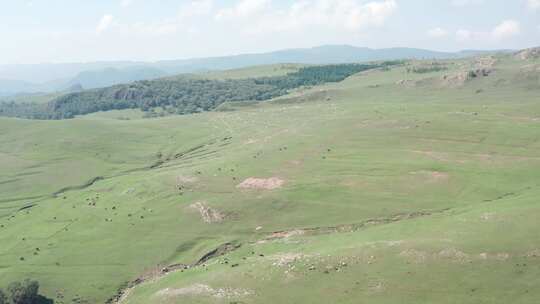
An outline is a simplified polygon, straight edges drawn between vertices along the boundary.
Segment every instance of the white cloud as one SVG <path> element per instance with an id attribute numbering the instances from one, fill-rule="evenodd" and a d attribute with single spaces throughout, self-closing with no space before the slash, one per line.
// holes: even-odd
<path id="1" fill-rule="evenodd" d="M 138 22 L 136 23 L 122 23 L 117 21 L 113 21 L 108 25 L 106 29 L 109 33 L 119 34 L 126 37 L 131 36 L 157 36 L 170 35 L 178 33 L 180 28 L 180 24 L 174 20 L 164 20 L 164 21 L 153 23 Z M 105 30 L 98 31 L 98 33 L 105 31 Z"/>
<path id="2" fill-rule="evenodd" d="M 471 31 L 463 29 L 461 29 L 456 32 L 456 37 L 458 41 L 466 41 L 472 39 L 473 35 L 473 34 Z"/>
<path id="3" fill-rule="evenodd" d="M 156 22 L 147 22 L 125 23 L 115 19 L 112 15 L 104 15 L 99 22 L 96 28 L 97 34 L 107 31 L 126 36 L 131 36 L 135 35 L 144 36 L 159 36 L 176 34 L 182 29 L 189 33 L 191 33 L 197 30 L 182 21 L 187 18 L 197 17 L 211 13 L 213 6 L 213 0 L 194 0 L 181 6 L 176 17 L 163 20 Z M 122 6 L 131 4 L 133 0 L 125 0 L 121 2 Z"/>
<path id="4" fill-rule="evenodd" d="M 178 13 L 175 18 L 153 22 L 124 23 L 108 14 L 102 17 L 95 30 L 98 34 L 106 31 L 124 35 L 170 35 L 182 32 L 191 33 L 199 31 L 197 27 L 192 26 L 192 20 L 200 20 L 205 16 L 214 16 L 214 19 L 208 19 L 205 26 L 217 26 L 244 34 L 288 33 L 292 35 L 316 28 L 323 31 L 332 31 L 336 33 L 357 32 L 370 28 L 382 26 L 397 9 L 396 0 L 375 0 L 367 2 L 363 0 L 298 0 L 285 7 L 275 6 L 272 0 L 238 0 L 232 5 L 223 7 L 216 12 L 214 0 L 193 0 L 180 6 Z M 134 0 L 122 0 L 122 5 L 128 5 Z M 211 25 L 212 21 L 218 24 Z"/>
<path id="5" fill-rule="evenodd" d="M 133 0 L 121 0 L 121 3 L 120 3 L 122 7 L 125 7 L 123 8 L 130 6 L 132 4 Z"/>
<path id="6" fill-rule="evenodd" d="M 178 32 L 178 24 L 171 22 L 165 22 L 163 23 L 156 24 L 136 23 L 136 24 L 120 26 L 120 29 L 128 34 L 137 34 L 157 36 L 174 34 Z"/>
<path id="7" fill-rule="evenodd" d="M 393 0 L 389 0 L 362 4 L 358 1 L 352 0 L 340 0 L 336 1 L 328 0 L 319 0 L 314 3 L 306 1 L 300 2 L 292 6 L 284 23 L 281 23 L 285 31 L 289 28 L 305 28 L 314 26 L 331 28 L 341 30 L 357 31 L 372 26 L 382 26 L 385 22 L 397 9 L 397 3 Z"/>
<path id="8" fill-rule="evenodd" d="M 459 7 L 463 7 L 471 5 L 474 5 L 483 4 L 484 0 L 452 0 L 451 3 L 454 6 Z"/>
<path id="9" fill-rule="evenodd" d="M 180 19 L 204 15 L 211 13 L 214 6 L 213 0 L 194 0 L 189 3 L 182 6 L 179 11 L 178 15 Z"/>
<path id="10" fill-rule="evenodd" d="M 535 10 L 540 10 L 540 0 L 528 0 L 528 5 L 530 9 Z"/>
<path id="11" fill-rule="evenodd" d="M 238 4 L 235 9 L 236 13 L 240 16 L 249 16 L 256 13 L 260 12 L 269 6 L 271 1 L 269 0 L 243 0 L 238 3 Z"/>
<path id="12" fill-rule="evenodd" d="M 241 0 L 233 7 L 229 8 L 225 8 L 219 11 L 216 15 L 216 19 L 236 18 L 241 17 L 249 17 L 253 15 L 261 12 L 265 9 L 268 8 L 271 3 L 271 0 Z"/>
<path id="13" fill-rule="evenodd" d="M 358 31 L 370 27 L 382 26 L 386 21 L 397 9 L 397 4 L 395 0 L 374 1 L 368 2 L 357 0 L 300 0 L 283 9 L 272 9 L 270 0 L 241 0 L 235 7 L 218 12 L 216 19 L 221 21 L 226 20 L 230 22 L 243 22 L 243 28 L 247 28 L 246 32 L 252 34 L 274 32 L 286 32 L 318 28 L 322 29 L 346 31 Z"/>
<path id="14" fill-rule="evenodd" d="M 445 30 L 439 27 L 431 29 L 427 32 L 428 36 L 432 38 L 442 38 L 448 36 L 448 32 Z"/>
<path id="15" fill-rule="evenodd" d="M 493 38 L 499 40 L 510 38 L 514 36 L 519 35 L 521 32 L 521 28 L 520 23 L 514 20 L 507 20 L 505 21 L 504 21 L 493 29 L 492 34 Z"/>
<path id="16" fill-rule="evenodd" d="M 110 28 L 110 26 L 113 24 L 114 18 L 112 15 L 105 14 L 100 20 L 96 28 L 96 32 L 99 33 L 103 32 Z"/>
<path id="17" fill-rule="evenodd" d="M 189 33 L 193 33 L 197 31 L 197 29 L 190 25 L 185 19 L 209 15 L 212 11 L 214 7 L 214 0 L 193 0 L 181 6 L 176 17 L 168 20 L 163 20 L 156 23 L 140 23 L 129 25 L 123 25 L 123 31 L 147 35 L 169 35 L 178 33 L 181 29 Z"/>
<path id="18" fill-rule="evenodd" d="M 511 38 L 520 34 L 521 34 L 521 26 L 519 22 L 514 20 L 505 20 L 496 26 L 490 31 L 472 31 L 465 29 L 461 29 L 456 32 L 456 39 L 460 42 L 473 41 L 478 43 L 482 42 L 486 43 L 494 43 Z"/>

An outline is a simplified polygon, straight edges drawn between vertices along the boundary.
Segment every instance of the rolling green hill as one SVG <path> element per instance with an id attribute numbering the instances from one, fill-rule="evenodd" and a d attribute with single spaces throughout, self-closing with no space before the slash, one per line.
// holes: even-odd
<path id="1" fill-rule="evenodd" d="M 394 65 L 400 65 L 400 61 L 366 64 L 349 64 L 314 66 L 305 66 L 281 76 L 271 76 L 242 79 L 234 78 L 210 79 L 194 76 L 181 76 L 157 79 L 150 81 L 146 80 L 99 89 L 88 90 L 61 95 L 45 104 L 41 103 L 21 103 L 14 102 L 0 103 L 0 116 L 36 119 L 67 119 L 82 115 L 103 111 L 131 109 L 138 109 L 152 113 L 159 108 L 171 114 L 189 114 L 212 110 L 225 102 L 238 101 L 261 101 L 284 95 L 292 90 L 300 87 L 317 85 L 329 82 L 339 82 L 356 73 L 374 69 L 387 68 Z"/>
<path id="2" fill-rule="evenodd" d="M 540 295 L 540 233 L 537 229 L 540 165 L 540 61 L 533 57 L 501 55 L 435 62 L 414 60 L 402 65 L 359 72 L 341 81 L 297 88 L 286 95 L 261 103 L 224 102 L 226 110 L 142 120 L 135 110 L 100 112 L 67 120 L 45 121 L 0 117 L 0 286 L 29 277 L 40 281 L 44 295 L 58 303 L 331 303 L 535 303 Z M 220 73 L 219 79 L 239 78 Z M 249 69 L 239 74 L 251 79 Z M 252 70 L 260 78 L 261 67 Z"/>

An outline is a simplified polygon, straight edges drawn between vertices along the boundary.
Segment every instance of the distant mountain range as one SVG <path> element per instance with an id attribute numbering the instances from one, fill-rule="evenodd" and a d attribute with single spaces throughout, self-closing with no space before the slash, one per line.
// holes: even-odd
<path id="1" fill-rule="evenodd" d="M 7 96 L 28 93 L 64 91 L 74 87 L 81 87 L 85 89 L 104 87 L 116 84 L 163 77 L 177 74 L 240 68 L 250 66 L 283 63 L 322 64 L 360 62 L 403 59 L 448 59 L 468 57 L 482 54 L 508 51 L 481 51 L 469 50 L 457 52 L 442 52 L 411 48 L 398 48 L 376 49 L 364 48 L 345 45 L 330 45 L 304 49 L 291 49 L 266 53 L 180 60 L 172 60 L 153 62 L 131 62 L 127 61 L 109 62 L 79 63 L 13 65 L 0 65 L 0 96 Z"/>

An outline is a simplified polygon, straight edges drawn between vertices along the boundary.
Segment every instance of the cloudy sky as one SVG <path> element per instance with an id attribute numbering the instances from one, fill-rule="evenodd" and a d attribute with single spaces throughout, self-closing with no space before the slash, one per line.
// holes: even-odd
<path id="1" fill-rule="evenodd" d="M 540 45 L 540 0 L 0 0 L 0 64 L 11 63 L 71 62 L 108 60 L 145 60 L 176 59 L 268 51 L 286 48 L 307 47 L 328 44 L 346 44 L 376 48 L 403 46 L 443 50 L 517 48 Z"/>

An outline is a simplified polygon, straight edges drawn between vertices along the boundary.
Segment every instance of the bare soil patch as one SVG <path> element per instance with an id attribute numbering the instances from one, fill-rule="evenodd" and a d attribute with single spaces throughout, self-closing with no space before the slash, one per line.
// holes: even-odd
<path id="1" fill-rule="evenodd" d="M 490 76 L 494 71 L 489 67 L 484 66 L 470 70 L 462 71 L 452 74 L 447 75 L 443 75 L 438 81 L 438 85 L 442 87 L 455 88 L 464 86 L 467 83 L 474 80 Z"/>
<path id="2" fill-rule="evenodd" d="M 401 79 L 396 82 L 397 85 L 408 87 L 412 87 L 416 86 L 417 82 L 415 80 L 407 79 Z"/>
<path id="3" fill-rule="evenodd" d="M 536 47 L 538 48 L 532 48 L 524 50 L 518 52 L 514 55 L 515 57 L 516 58 L 520 60 L 525 60 L 536 59 L 540 58 L 540 47 Z"/>
<path id="4" fill-rule="evenodd" d="M 495 220 L 497 217 L 496 213 L 490 212 L 485 212 L 487 213 L 483 213 L 480 217 L 481 220 L 486 222 Z"/>
<path id="5" fill-rule="evenodd" d="M 411 248 L 399 252 L 398 256 L 404 259 L 409 263 L 421 264 L 438 260 L 445 260 L 460 263 L 466 263 L 480 261 L 495 261 L 504 262 L 512 258 L 512 254 L 505 252 L 484 252 L 477 254 L 470 254 L 455 248 L 446 248 L 436 252 L 429 252 Z M 536 257 L 540 257 L 540 251 L 537 250 L 526 253 L 522 256 L 529 258 Z"/>
<path id="6" fill-rule="evenodd" d="M 435 160 L 441 161 L 442 162 L 446 162 L 450 161 L 449 156 L 445 153 L 438 152 L 432 151 L 414 150 L 412 152 L 426 156 Z"/>
<path id="7" fill-rule="evenodd" d="M 277 189 L 282 187 L 285 182 L 285 181 L 277 177 L 266 178 L 258 178 L 250 177 L 245 180 L 237 186 L 237 188 L 246 189 L 268 190 L 272 190 Z"/>
<path id="8" fill-rule="evenodd" d="M 530 251 L 525 254 L 525 257 L 532 258 L 540 258 L 540 249 L 535 249 Z"/>
<path id="9" fill-rule="evenodd" d="M 380 281 L 373 281 L 368 284 L 368 289 L 370 293 L 381 293 L 385 291 L 385 286 L 384 282 Z"/>
<path id="10" fill-rule="evenodd" d="M 486 56 L 484 57 L 478 57 L 474 62 L 474 66 L 478 69 L 488 69 L 493 68 L 498 61 L 494 56 Z"/>
<path id="11" fill-rule="evenodd" d="M 304 229 L 296 229 L 294 230 L 284 231 L 274 232 L 269 235 L 263 239 L 258 241 L 259 244 L 265 243 L 269 241 L 280 240 L 287 240 L 294 237 L 299 236 L 301 236 L 306 234 L 306 230 Z"/>
<path id="12" fill-rule="evenodd" d="M 299 166 L 303 164 L 303 161 L 299 160 L 292 160 L 288 162 L 288 164 L 296 166 Z"/>
<path id="13" fill-rule="evenodd" d="M 168 288 L 161 290 L 156 293 L 157 296 L 166 297 L 198 296 L 203 296 L 212 297 L 220 299 L 227 298 L 227 299 L 238 298 L 248 296 L 254 294 L 254 292 L 250 290 L 245 289 L 225 288 L 213 288 L 207 285 L 203 284 L 195 284 L 185 287 L 176 289 Z"/>
<path id="14" fill-rule="evenodd" d="M 298 253 L 285 253 L 283 254 L 279 254 L 268 257 L 269 259 L 273 261 L 273 266 L 282 267 L 288 266 L 293 263 L 297 262 L 305 257 L 305 255 Z"/>
<path id="15" fill-rule="evenodd" d="M 185 176 L 179 175 L 181 176 L 177 176 L 176 179 L 177 185 L 188 183 L 195 183 L 199 180 L 198 179 L 197 177 Z"/>
<path id="16" fill-rule="evenodd" d="M 427 259 L 429 255 L 427 252 L 422 251 L 414 249 L 408 249 L 403 251 L 398 255 L 401 257 L 405 258 L 407 261 L 418 264 L 424 263 Z"/>
<path id="17" fill-rule="evenodd" d="M 226 217 L 225 214 L 222 213 L 217 210 L 210 207 L 205 203 L 203 202 L 196 202 L 198 203 L 191 204 L 189 207 L 190 209 L 198 211 L 201 217 L 204 221 L 205 222 L 210 224 L 215 223 L 219 223 L 224 221 Z"/>
<path id="18" fill-rule="evenodd" d="M 521 69 L 520 69 L 522 73 L 531 73 L 540 72 L 540 64 L 529 64 L 522 66 Z"/>
<path id="19" fill-rule="evenodd" d="M 417 171 L 409 173 L 416 176 L 419 176 L 425 179 L 430 182 L 442 182 L 447 181 L 450 177 L 448 173 L 436 171 Z"/>
<path id="20" fill-rule="evenodd" d="M 258 140 L 251 138 L 250 138 L 244 142 L 245 145 L 249 145 L 254 144 L 258 142 Z"/>
<path id="21" fill-rule="evenodd" d="M 438 253 L 438 257 L 444 259 L 446 259 L 462 263 L 469 262 L 470 258 L 468 254 L 454 248 L 448 248 L 443 250 L 442 250 Z"/>

